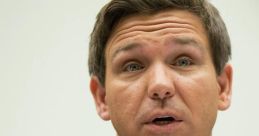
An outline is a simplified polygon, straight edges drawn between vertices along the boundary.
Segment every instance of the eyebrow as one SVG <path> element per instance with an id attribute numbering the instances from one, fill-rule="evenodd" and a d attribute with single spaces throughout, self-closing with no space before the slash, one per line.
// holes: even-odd
<path id="1" fill-rule="evenodd" d="M 199 42 L 198 44 L 198 41 L 192 38 L 188 37 L 177 37 L 172 40 L 174 44 L 175 43 L 181 45 L 185 45 L 183 46 L 188 45 L 190 45 L 195 47 L 201 50 L 204 50 L 202 46 L 201 46 Z"/>
<path id="2" fill-rule="evenodd" d="M 142 45 L 135 43 L 131 43 L 133 44 L 127 44 L 124 46 L 120 47 L 113 53 L 112 58 L 112 59 L 116 57 L 116 55 L 120 53 L 120 52 L 124 52 L 135 49 L 136 48 L 140 48 L 141 46 Z"/>
<path id="3" fill-rule="evenodd" d="M 188 37 L 176 37 L 174 38 L 169 40 L 170 42 L 168 43 L 173 43 L 177 45 L 188 46 L 192 46 L 198 49 L 202 52 L 204 51 L 204 48 L 201 46 L 200 45 L 195 39 Z M 115 50 L 112 56 L 112 60 L 113 59 L 121 52 L 124 52 L 138 48 L 141 48 L 142 46 L 141 44 L 135 43 L 130 43 L 132 44 L 127 44 Z"/>

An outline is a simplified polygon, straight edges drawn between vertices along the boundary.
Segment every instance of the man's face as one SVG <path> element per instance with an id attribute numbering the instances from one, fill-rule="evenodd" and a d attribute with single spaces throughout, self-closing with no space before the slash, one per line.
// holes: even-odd
<path id="1" fill-rule="evenodd" d="M 225 78 L 230 85 L 231 69 L 229 73 L 224 71 L 222 75 L 216 75 L 211 55 L 208 38 L 205 30 L 199 18 L 191 13 L 181 10 L 168 10 L 152 15 L 137 15 L 125 18 L 118 24 L 107 44 L 107 48 L 105 53 L 106 61 L 106 71 L 105 88 L 98 84 L 97 87 L 92 87 L 93 94 L 96 95 L 93 90 L 105 91 L 105 93 L 99 93 L 100 101 L 97 100 L 97 107 L 99 115 L 106 120 L 111 120 L 119 136 L 209 136 L 214 125 L 216 118 L 218 109 L 226 109 L 229 105 L 230 87 L 225 84 Z"/>

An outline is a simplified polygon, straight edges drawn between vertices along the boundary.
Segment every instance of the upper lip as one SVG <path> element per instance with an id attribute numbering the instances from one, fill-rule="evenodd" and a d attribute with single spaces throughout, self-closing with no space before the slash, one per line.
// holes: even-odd
<path id="1" fill-rule="evenodd" d="M 182 117 L 180 117 L 179 113 L 172 111 L 155 111 L 153 112 L 152 112 L 146 116 L 145 115 L 144 123 L 147 124 L 153 123 L 153 121 L 157 118 L 170 117 L 174 118 L 175 121 L 183 121 Z"/>

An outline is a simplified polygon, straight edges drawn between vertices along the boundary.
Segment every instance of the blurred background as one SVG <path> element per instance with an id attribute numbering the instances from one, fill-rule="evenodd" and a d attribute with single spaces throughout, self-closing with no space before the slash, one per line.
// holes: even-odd
<path id="1" fill-rule="evenodd" d="M 87 66 L 88 46 L 89 36 L 95 22 L 95 16 L 103 5 L 110 0 L 94 0 L 96 1 L 85 0 L 0 0 L 0 136 L 99 136 L 104 135 L 111 136 L 115 136 L 115 133 L 110 122 L 104 122 L 97 116 L 93 100 L 89 88 L 89 76 Z M 257 104 L 259 104 L 259 90 L 258 81 L 259 71 L 258 53 L 259 47 L 259 0 L 210 0 L 220 11 L 226 24 L 231 38 L 233 53 L 231 64 L 232 63 L 234 67 L 234 79 L 232 104 L 229 110 L 220 113 L 212 136 L 254 136 L 258 135 L 259 110 Z"/>

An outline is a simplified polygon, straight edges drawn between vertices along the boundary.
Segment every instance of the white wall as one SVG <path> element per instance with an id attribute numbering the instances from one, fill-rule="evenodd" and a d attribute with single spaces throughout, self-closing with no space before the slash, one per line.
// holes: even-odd
<path id="1" fill-rule="evenodd" d="M 63 0 L 0 0 L 0 136 L 98 136 L 105 135 L 110 136 L 115 135 L 110 122 L 104 122 L 97 116 L 92 98 L 90 94 L 88 85 L 89 79 L 87 68 L 87 54 L 89 35 L 92 29 L 96 15 L 99 10 L 108 0 L 75 0 L 71 1 Z M 259 46 L 259 12 L 258 8 L 259 4 L 258 0 L 212 0 L 221 12 L 224 19 L 229 30 L 233 46 L 233 58 L 232 63 L 235 69 L 233 93 L 233 102 L 231 108 L 227 111 L 220 113 L 217 124 L 214 131 L 214 136 L 230 136 L 259 135 L 257 124 L 259 121 L 259 110 L 257 105 L 259 104 L 259 89 L 257 82 L 259 63 L 257 60 L 259 56 L 258 50 Z"/>
<path id="2" fill-rule="evenodd" d="M 212 1 L 215 5 L 219 9 L 228 28 L 232 43 L 233 54 L 232 59 L 232 63 L 234 67 L 234 80 L 232 104 L 229 110 L 225 112 L 220 113 L 219 119 L 217 123 L 216 127 L 214 131 L 216 136 L 255 136 L 259 135 L 258 127 L 259 117 L 259 98 L 258 100 L 259 92 L 259 82 L 258 78 L 259 74 L 259 52 L 259 26 L 259 0 L 214 0 Z"/>

